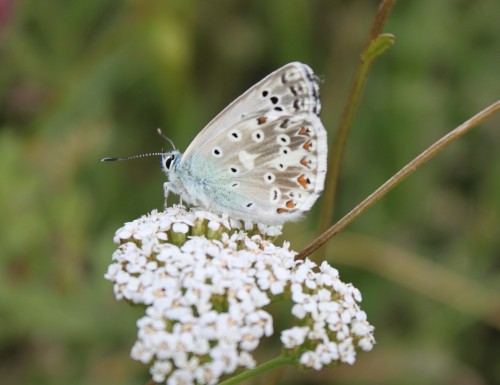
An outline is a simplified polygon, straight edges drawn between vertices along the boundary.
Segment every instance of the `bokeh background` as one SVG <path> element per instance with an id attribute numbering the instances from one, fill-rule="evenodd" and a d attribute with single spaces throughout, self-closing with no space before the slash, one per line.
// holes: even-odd
<path id="1" fill-rule="evenodd" d="M 144 384 L 149 379 L 146 367 L 128 358 L 142 310 L 114 300 L 111 284 L 103 279 L 114 248 L 112 237 L 119 226 L 163 205 L 162 174 L 156 157 L 120 163 L 99 163 L 100 158 L 168 149 L 170 145 L 156 134 L 158 126 L 183 150 L 202 127 L 233 99 L 272 70 L 294 59 L 308 63 L 322 78 L 322 118 L 332 140 L 347 95 L 348 89 L 379 1 L 372 0 L 336 1 L 277 0 L 273 1 L 141 1 L 137 0 L 35 1 L 0 0 L 0 382 L 7 384 Z M 261 376 L 253 383 L 310 384 L 500 384 L 500 120 L 497 115 L 446 149 L 329 243 L 325 257 L 364 294 L 363 307 L 376 330 L 377 344 L 372 352 L 361 354 L 355 366 L 304 374 L 291 367 Z M 384 30 L 396 35 L 396 44 L 374 64 L 354 123 L 344 162 L 336 211 L 338 219 L 423 149 L 500 96 L 500 3 L 496 0 L 398 1 Z M 298 251 L 316 237 L 322 199 L 303 222 L 285 225 L 285 236 Z M 275 339 L 264 343 L 255 355 L 262 361 L 279 353 Z M 286 325 L 287 320 L 276 316 L 275 325 Z"/>

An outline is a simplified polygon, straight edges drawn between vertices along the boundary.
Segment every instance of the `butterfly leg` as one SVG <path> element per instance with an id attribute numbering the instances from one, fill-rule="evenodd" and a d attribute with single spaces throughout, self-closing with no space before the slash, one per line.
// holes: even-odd
<path id="1" fill-rule="evenodd" d="M 180 204 L 182 207 L 183 203 L 182 192 L 184 190 L 180 190 L 178 186 L 175 182 L 166 182 L 163 184 L 164 194 L 164 210 L 166 210 L 167 206 L 167 197 L 168 199 L 169 192 L 173 192 L 175 194 L 179 195 L 180 200 Z"/>
<path id="2" fill-rule="evenodd" d="M 167 208 L 167 201 L 168 195 L 170 190 L 172 190 L 172 183 L 170 182 L 166 182 L 163 184 L 164 194 L 164 210 L 168 209 Z"/>

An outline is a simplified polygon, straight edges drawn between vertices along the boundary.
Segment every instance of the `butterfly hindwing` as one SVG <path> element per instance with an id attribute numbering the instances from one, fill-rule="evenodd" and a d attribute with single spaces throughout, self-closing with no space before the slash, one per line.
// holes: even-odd
<path id="1" fill-rule="evenodd" d="M 257 130 L 241 130 L 242 139 L 246 144 L 243 148 L 229 145 L 229 140 L 219 148 L 227 159 L 223 162 L 228 164 L 227 172 L 234 175 L 222 188 L 233 190 L 232 197 L 244 196 L 243 200 L 235 201 L 236 205 L 232 205 L 231 211 L 239 211 L 239 216 L 255 218 L 267 223 L 281 223 L 287 220 L 298 218 L 311 207 L 323 189 L 326 166 L 326 139 L 321 121 L 314 115 L 301 114 L 294 116 L 289 116 L 270 121 Z"/>

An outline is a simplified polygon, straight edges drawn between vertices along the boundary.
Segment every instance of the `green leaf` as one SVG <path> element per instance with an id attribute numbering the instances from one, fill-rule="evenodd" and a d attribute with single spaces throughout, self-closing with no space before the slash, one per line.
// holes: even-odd
<path id="1" fill-rule="evenodd" d="M 395 38 L 393 34 L 381 34 L 371 41 L 362 54 L 361 57 L 363 61 L 369 61 L 369 62 L 373 61 L 389 49 L 395 42 Z"/>

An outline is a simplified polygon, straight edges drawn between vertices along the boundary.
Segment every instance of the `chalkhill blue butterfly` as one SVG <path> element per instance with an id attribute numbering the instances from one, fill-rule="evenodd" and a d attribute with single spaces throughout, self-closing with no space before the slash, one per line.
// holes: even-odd
<path id="1" fill-rule="evenodd" d="M 171 191 L 189 204 L 203 207 L 211 211 L 226 214 L 231 218 L 266 224 L 280 224 L 298 219 L 311 208 L 323 190 L 327 166 L 327 133 L 319 117 L 320 106 L 318 81 L 310 67 L 299 62 L 292 62 L 274 71 L 237 98 L 200 131 L 183 154 L 177 150 L 161 153 L 162 167 L 168 178 L 164 185 L 165 200 Z M 117 158 L 105 158 L 112 161 Z"/>

